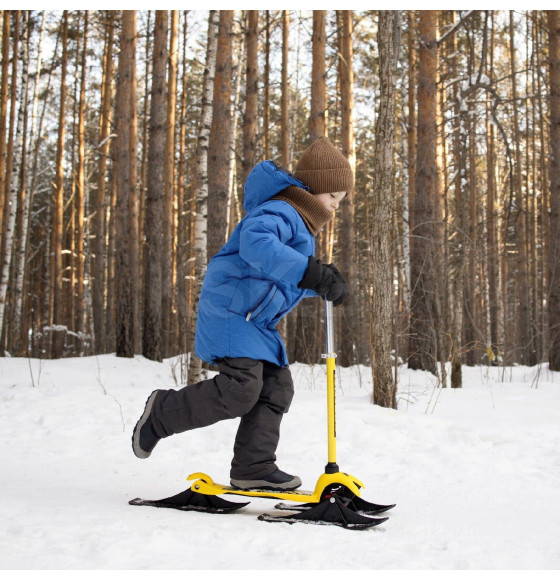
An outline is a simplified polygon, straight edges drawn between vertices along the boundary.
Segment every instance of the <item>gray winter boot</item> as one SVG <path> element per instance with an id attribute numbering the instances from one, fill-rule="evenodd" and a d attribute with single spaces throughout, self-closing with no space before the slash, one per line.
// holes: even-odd
<path id="1" fill-rule="evenodd" d="M 147 400 L 144 411 L 137 423 L 134 429 L 132 439 L 132 448 L 135 455 L 139 458 L 148 458 L 158 442 L 161 438 L 154 431 L 151 417 L 151 413 L 154 402 L 160 390 L 154 390 Z"/>

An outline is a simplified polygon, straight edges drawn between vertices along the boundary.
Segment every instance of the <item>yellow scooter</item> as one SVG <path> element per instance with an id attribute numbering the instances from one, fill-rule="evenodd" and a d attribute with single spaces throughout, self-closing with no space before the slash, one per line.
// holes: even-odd
<path id="1" fill-rule="evenodd" d="M 177 495 L 159 500 L 132 499 L 129 503 L 135 505 L 170 508 L 188 511 L 200 511 L 214 513 L 227 513 L 240 509 L 249 503 L 236 503 L 225 500 L 220 495 L 234 495 L 275 499 L 305 503 L 291 506 L 282 502 L 274 507 L 280 510 L 296 510 L 295 514 L 283 515 L 261 514 L 259 521 L 294 523 L 298 522 L 340 526 L 351 529 L 363 529 L 373 527 L 385 522 L 388 518 L 375 518 L 370 516 L 385 512 L 395 506 L 370 503 L 360 497 L 360 489 L 365 486 L 358 478 L 340 471 L 336 461 L 336 386 L 335 381 L 336 371 L 333 332 L 333 303 L 325 300 L 326 336 L 326 352 L 322 357 L 326 359 L 327 385 L 328 462 L 325 468 L 325 473 L 320 476 L 313 491 L 274 491 L 262 489 L 245 490 L 217 483 L 208 475 L 200 472 L 191 474 L 186 480 L 194 480 L 190 487 Z"/>

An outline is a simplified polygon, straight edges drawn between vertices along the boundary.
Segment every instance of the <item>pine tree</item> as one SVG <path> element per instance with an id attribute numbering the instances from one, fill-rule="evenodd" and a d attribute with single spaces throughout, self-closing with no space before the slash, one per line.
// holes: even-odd
<path id="1" fill-rule="evenodd" d="M 147 185 L 145 214 L 144 279 L 143 333 L 142 352 L 147 359 L 162 361 L 162 269 L 161 262 L 163 238 L 162 224 L 163 220 L 164 170 L 166 109 L 165 107 L 168 22 L 167 11 L 157 10 L 155 18 L 151 97 L 150 104 Z"/>

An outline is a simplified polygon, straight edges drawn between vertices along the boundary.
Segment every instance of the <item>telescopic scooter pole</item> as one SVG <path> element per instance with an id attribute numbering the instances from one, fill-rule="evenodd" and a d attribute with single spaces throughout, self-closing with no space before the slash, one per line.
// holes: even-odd
<path id="1" fill-rule="evenodd" d="M 325 468 L 325 473 L 330 474 L 339 472 L 339 467 L 336 462 L 336 401 L 335 362 L 336 356 L 334 343 L 333 322 L 333 302 L 325 299 L 326 346 L 326 353 L 321 356 L 326 359 L 327 381 L 327 414 L 328 436 L 328 462 Z"/>

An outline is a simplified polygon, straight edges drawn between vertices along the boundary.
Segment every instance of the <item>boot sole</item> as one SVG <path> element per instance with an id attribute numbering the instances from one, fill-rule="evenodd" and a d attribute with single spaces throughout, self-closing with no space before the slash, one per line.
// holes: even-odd
<path id="1" fill-rule="evenodd" d="M 265 480 L 239 480 L 231 479 L 230 482 L 233 487 L 238 488 L 245 491 L 256 490 L 285 491 L 291 491 L 296 489 L 302 485 L 301 479 L 296 476 L 291 480 L 283 483 L 275 484 Z"/>
<path id="2" fill-rule="evenodd" d="M 146 451 L 141 448 L 139 440 L 140 440 L 140 433 L 141 429 L 148 419 L 151 413 L 154 402 L 159 390 L 154 390 L 146 401 L 144 412 L 137 423 L 134 429 L 132 439 L 132 448 L 134 453 L 137 457 L 142 459 L 150 457 L 151 451 Z"/>

